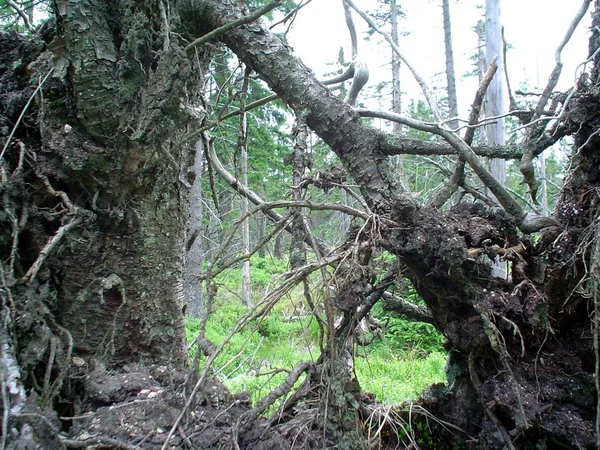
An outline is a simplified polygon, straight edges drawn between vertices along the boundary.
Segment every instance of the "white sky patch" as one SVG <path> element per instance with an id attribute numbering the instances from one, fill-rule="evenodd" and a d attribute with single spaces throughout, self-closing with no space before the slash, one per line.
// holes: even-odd
<path id="1" fill-rule="evenodd" d="M 555 64 L 555 51 L 582 3 L 578 1 L 550 0 L 503 0 L 502 7 L 506 39 L 510 46 L 507 57 L 510 80 L 513 91 L 525 84 L 532 90 L 538 86 L 544 86 Z M 295 52 L 318 76 L 331 71 L 335 66 L 327 66 L 336 62 L 340 47 L 344 48 L 346 59 L 350 58 L 350 41 L 341 0 L 314 0 L 301 10 L 292 29 L 288 35 L 289 41 Z M 409 34 L 400 38 L 400 49 L 432 88 L 440 89 L 440 97 L 445 96 L 445 66 L 443 25 L 441 0 L 399 0 L 406 17 L 400 21 L 400 28 Z M 475 0 L 457 2 L 451 0 L 453 43 L 460 113 L 466 117 L 477 86 L 476 78 L 464 78 L 465 74 L 473 70 L 471 58 L 477 52 L 477 36 L 474 28 L 479 18 L 483 18 L 484 8 L 478 8 L 483 2 Z M 359 35 L 359 57 L 368 63 L 371 75 L 369 85 L 373 86 L 382 81 L 391 79 L 391 50 L 379 35 L 375 35 L 366 43 L 364 39 L 367 26 L 355 12 L 353 16 Z M 571 41 L 562 52 L 563 70 L 558 89 L 565 90 L 572 86 L 577 65 L 586 59 L 591 14 L 587 13 Z M 407 68 L 402 69 L 403 108 L 408 104 L 410 99 L 422 99 L 419 88 Z M 377 5 L 374 0 L 354 0 L 363 11 L 372 11 Z M 376 102 L 366 106 L 389 109 L 389 105 Z"/>

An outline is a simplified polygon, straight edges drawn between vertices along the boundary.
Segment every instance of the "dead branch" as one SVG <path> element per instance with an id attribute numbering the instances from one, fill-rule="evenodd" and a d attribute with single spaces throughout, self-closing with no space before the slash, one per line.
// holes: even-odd
<path id="1" fill-rule="evenodd" d="M 589 8 L 592 0 L 584 0 L 580 8 L 573 19 L 566 32 L 555 53 L 555 58 L 556 64 L 550 76 L 547 84 L 536 106 L 534 119 L 540 117 L 552 93 L 558 82 L 563 66 L 561 59 L 562 51 L 571 38 L 575 30 Z"/>
<path id="2" fill-rule="evenodd" d="M 358 95 L 361 90 L 366 84 L 369 78 L 369 72 L 368 67 L 364 62 L 356 61 L 355 64 L 355 73 L 353 79 L 352 85 L 347 97 L 346 102 L 351 105 L 355 105 Z"/>
<path id="3" fill-rule="evenodd" d="M 208 122 L 192 133 L 186 136 L 180 141 L 173 146 L 173 150 L 179 149 L 187 143 L 199 137 L 205 132 L 221 124 L 226 120 L 237 116 L 242 113 L 242 109 L 237 109 L 222 115 L 218 114 L 216 119 Z M 333 78 L 321 81 L 324 85 L 328 86 L 346 81 L 354 77 L 356 72 L 356 64 L 354 61 L 343 73 Z M 280 98 L 278 94 L 273 94 L 245 105 L 245 111 L 249 111 L 264 105 Z"/>
<path id="4" fill-rule="evenodd" d="M 290 25 L 292 24 L 296 16 L 300 10 L 309 4 L 313 0 L 305 0 L 305 1 L 298 5 L 294 10 L 289 13 L 282 19 L 272 25 L 271 25 L 269 29 L 272 29 L 281 24 L 285 24 L 287 22 L 291 20 Z M 285 32 L 289 31 L 289 26 L 288 25 L 288 30 Z"/>
<path id="5" fill-rule="evenodd" d="M 200 274 L 199 277 L 202 280 L 207 280 L 216 276 L 225 270 L 239 263 L 247 260 L 250 258 L 279 232 L 288 225 L 290 216 L 286 216 L 284 220 L 277 223 L 272 231 L 261 239 L 248 254 L 240 256 L 220 265 L 217 269 L 214 269 L 217 260 L 222 256 L 223 252 L 230 242 L 232 237 L 237 229 L 236 224 L 230 233 L 227 239 L 216 253 L 209 265 L 210 277 L 207 275 L 208 271 L 204 274 Z"/>
<path id="6" fill-rule="evenodd" d="M 239 319 L 228 335 L 208 358 L 206 362 L 202 373 L 193 388 L 188 399 L 174 423 L 161 449 L 166 450 L 169 441 L 171 437 L 177 429 L 181 421 L 193 402 L 196 395 L 204 383 L 209 373 L 216 358 L 229 343 L 233 336 L 237 333 L 250 322 L 258 318 L 263 317 L 270 311 L 284 294 L 288 292 L 311 273 L 327 265 L 332 265 L 348 255 L 348 251 L 341 254 L 323 258 L 320 262 L 307 264 L 297 269 L 287 272 L 279 277 L 285 279 L 279 283 L 277 289 L 269 293 L 262 301 L 258 303 Z M 217 373 L 225 367 L 222 367 Z"/>
<path id="7" fill-rule="evenodd" d="M 555 55 L 556 64 L 543 91 L 537 104 L 531 122 L 526 126 L 530 126 L 540 120 L 549 99 L 559 80 L 563 65 L 561 59 L 561 55 L 562 51 L 571 38 L 576 28 L 588 9 L 592 0 L 584 0 L 557 49 Z M 545 124 L 538 126 L 529 128 L 529 132 L 526 138 L 520 165 L 519 169 L 523 176 L 523 180 L 528 186 L 532 200 L 536 203 L 536 197 L 538 185 L 532 160 L 533 158 L 533 151 L 532 146 L 538 136 L 542 134 Z M 571 97 L 577 89 L 576 83 L 564 104 L 561 113 L 557 116 L 560 118 L 566 109 L 566 105 Z"/>
<path id="8" fill-rule="evenodd" d="M 385 310 L 391 311 L 404 316 L 409 320 L 419 322 L 427 323 L 435 325 L 434 320 L 426 306 L 416 305 L 386 291 L 382 295 L 383 301 L 382 305 Z"/>
<path id="9" fill-rule="evenodd" d="M 107 445 L 120 450 L 143 450 L 143 448 L 136 445 L 130 444 L 120 440 L 106 436 L 101 435 L 99 436 L 95 436 L 84 439 L 61 439 L 61 442 L 68 448 L 88 448 L 96 446 L 105 446 Z"/>
<path id="10" fill-rule="evenodd" d="M 475 173 L 496 197 L 505 210 L 514 217 L 520 223 L 525 217 L 525 212 L 522 207 L 518 204 L 506 190 L 491 174 L 479 160 L 477 156 L 466 142 L 453 132 L 442 127 L 436 123 L 420 121 L 412 118 L 390 112 L 378 111 L 356 108 L 356 111 L 363 117 L 375 117 L 398 122 L 421 131 L 427 132 L 438 135 L 445 139 L 471 167 Z"/>
<path id="11" fill-rule="evenodd" d="M 24 283 L 31 284 L 34 280 L 42 266 L 52 251 L 71 229 L 79 225 L 83 220 L 79 217 L 74 217 L 69 222 L 64 225 L 62 225 L 52 238 L 51 237 L 40 253 L 38 257 L 27 272 L 21 279 L 20 282 Z"/>
<path id="12" fill-rule="evenodd" d="M 263 212 L 268 209 L 283 208 L 305 208 L 318 211 L 337 211 L 351 216 L 360 218 L 367 221 L 371 215 L 367 213 L 346 205 L 335 203 L 316 203 L 309 201 L 297 201 L 277 200 L 279 201 L 264 202 L 263 204 L 259 205 L 249 212 L 248 215 L 252 215 L 259 211 Z M 394 222 L 390 221 L 389 226 L 398 225 Z M 237 220 L 244 220 L 241 218 Z"/>
<path id="13" fill-rule="evenodd" d="M 251 425 L 258 417 L 261 414 L 269 408 L 277 399 L 286 395 L 290 392 L 294 385 L 302 374 L 308 370 L 313 366 L 313 362 L 300 362 L 292 369 L 284 381 L 261 400 L 257 406 L 240 417 L 238 424 L 242 423 L 244 421 L 243 429 Z"/>
<path id="14" fill-rule="evenodd" d="M 444 185 L 440 191 L 431 199 L 430 206 L 435 208 L 439 208 L 443 206 L 450 197 L 464 180 L 464 174 L 465 160 L 463 156 L 459 156 L 454 172 L 448 181 Z M 485 94 L 490 83 L 497 69 L 496 58 L 494 58 L 490 64 L 487 71 L 482 80 L 477 90 L 469 118 L 468 125 L 476 125 L 478 122 Z M 465 133 L 464 140 L 466 144 L 470 146 L 474 138 L 475 128 L 469 127 Z"/>
<path id="15" fill-rule="evenodd" d="M 54 68 L 51 68 L 41 81 L 38 84 L 36 88 L 29 98 L 26 104 L 20 114 L 12 129 L 0 154 L 0 162 L 1 164 L 4 155 L 12 140 L 17 129 L 24 117 L 27 111 L 33 100 L 44 84 L 48 78 L 53 72 Z"/>
<path id="16" fill-rule="evenodd" d="M 501 184 L 496 180 L 482 163 L 468 144 L 455 133 L 435 123 L 424 122 L 394 113 L 357 108 L 355 110 L 363 117 L 375 117 L 398 122 L 413 128 L 441 136 L 462 156 L 482 182 L 494 195 L 503 208 L 515 219 L 519 228 L 525 233 L 531 233 L 547 227 L 560 225 L 557 221 L 551 218 L 525 212 L 521 206 Z"/>
<path id="17" fill-rule="evenodd" d="M 228 183 L 237 193 L 247 198 L 254 204 L 260 207 L 262 205 L 266 203 L 260 196 L 237 180 L 237 178 L 227 171 L 220 161 L 211 142 L 209 142 L 208 149 L 209 162 L 222 179 Z M 280 222 L 284 219 L 283 216 L 272 209 L 266 208 L 263 213 L 274 222 Z M 328 253 L 329 250 L 324 242 L 314 237 L 314 242 L 307 240 L 308 245 L 316 244 L 320 252 L 324 254 Z M 291 233 L 292 231 L 289 225 L 285 225 L 284 229 Z"/>

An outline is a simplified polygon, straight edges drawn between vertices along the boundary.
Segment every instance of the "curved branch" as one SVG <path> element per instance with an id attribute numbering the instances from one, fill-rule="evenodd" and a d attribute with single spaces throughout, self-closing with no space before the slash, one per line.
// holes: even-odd
<path id="1" fill-rule="evenodd" d="M 358 95 L 360 91 L 366 84 L 369 78 L 369 72 L 368 67 L 365 63 L 358 61 L 352 64 L 355 67 L 354 72 L 353 82 L 347 98 L 346 100 L 348 104 L 354 106 L 356 102 Z"/>
<path id="2" fill-rule="evenodd" d="M 563 66 L 561 59 L 561 55 L 562 51 L 571 38 L 575 30 L 588 9 L 592 0 L 584 0 L 557 49 L 555 55 L 556 64 L 553 70 L 537 104 L 535 110 L 531 123 L 539 121 L 550 98 L 558 82 Z M 524 181 L 528 186 L 532 200 L 537 203 L 536 198 L 538 183 L 535 176 L 535 170 L 533 164 L 533 150 L 532 146 L 536 139 L 544 131 L 545 123 L 538 126 L 530 128 L 526 141 L 519 169 L 523 176 Z M 566 104 L 578 86 L 575 86 L 565 103 Z M 563 111 L 567 108 L 565 104 Z"/>
<path id="3" fill-rule="evenodd" d="M 494 195 L 503 208 L 515 219 L 519 228 L 526 233 L 534 232 L 546 227 L 560 225 L 556 220 L 525 212 L 521 206 L 503 186 L 498 182 L 481 162 L 469 145 L 455 133 L 433 123 L 423 122 L 404 116 L 388 112 L 375 111 L 356 108 L 357 112 L 363 117 L 370 117 L 381 118 L 401 123 L 416 129 L 438 135 L 447 141 L 470 166 L 474 172 L 484 184 Z"/>
<path id="4" fill-rule="evenodd" d="M 264 208 L 263 213 L 269 218 L 275 222 L 281 222 L 285 220 L 283 216 L 272 209 L 264 206 L 266 202 L 257 194 L 249 188 L 241 183 L 230 173 L 225 169 L 217 155 L 211 142 L 209 142 L 207 155 L 210 163 L 214 168 L 218 175 L 238 193 L 246 198 L 259 208 Z M 318 249 L 322 254 L 326 254 L 329 250 L 324 242 L 312 236 Z M 288 223 L 284 227 L 285 230 L 291 233 L 292 231 Z M 312 245 L 311 237 L 307 236 L 306 244 Z M 205 137 L 207 141 L 209 140 Z"/>
<path id="5" fill-rule="evenodd" d="M 11 7 L 21 18 L 23 21 L 25 26 L 28 30 L 32 30 L 32 27 L 28 17 L 24 10 L 17 4 L 12 0 L 6 0 L 7 5 Z"/>

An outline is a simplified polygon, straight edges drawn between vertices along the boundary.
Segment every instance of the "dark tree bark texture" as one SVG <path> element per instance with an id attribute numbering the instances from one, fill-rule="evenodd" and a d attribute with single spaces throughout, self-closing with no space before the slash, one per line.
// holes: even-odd
<path id="1" fill-rule="evenodd" d="M 5 268 L 5 286 L 13 287 L 14 315 L 21 359 L 29 385 L 38 383 L 46 370 L 53 370 L 47 356 L 50 351 L 112 366 L 139 361 L 186 366 L 187 360 L 184 338 L 181 286 L 185 226 L 188 212 L 187 168 L 193 164 L 193 148 L 171 151 L 171 143 L 184 135 L 187 125 L 203 119 L 194 108 L 199 105 L 204 66 L 196 67 L 171 34 L 170 28 L 180 21 L 176 11 L 132 1 L 110 2 L 56 2 L 56 22 L 46 26 L 45 40 L 22 41 L 15 35 L 3 35 L 2 112 L 3 145 L 39 80 L 53 68 L 52 76 L 45 82 L 3 156 L 3 192 L 6 215 L 2 216 L 2 259 L 12 263 Z M 46 253 L 47 260 L 39 272 L 32 272 L 36 259 Z M 58 242 L 51 252 L 41 252 L 54 237 Z M 61 360 L 58 371 L 66 371 L 71 361 Z M 201 51 L 193 61 L 207 61 Z M 55 318 L 44 324 L 34 317 Z M 11 58 L 22 65 L 12 70 Z"/>

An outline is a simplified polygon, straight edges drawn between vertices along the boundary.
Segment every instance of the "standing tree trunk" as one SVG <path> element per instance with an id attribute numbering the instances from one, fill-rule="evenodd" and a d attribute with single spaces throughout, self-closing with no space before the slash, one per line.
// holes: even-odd
<path id="1" fill-rule="evenodd" d="M 248 199 L 242 196 L 242 207 L 241 214 L 243 219 L 242 224 L 242 253 L 245 259 L 242 265 L 242 304 L 249 307 L 251 303 L 251 286 L 250 263 L 249 259 L 250 251 L 250 220 L 247 216 L 248 212 Z M 241 180 L 243 187 L 248 187 L 248 162 L 247 139 L 247 121 L 246 114 L 244 110 L 248 87 L 249 72 L 246 70 L 241 95 L 241 105 L 240 126 L 238 144 L 238 148 L 240 152 L 241 168 Z"/>
<path id="2" fill-rule="evenodd" d="M 454 118 L 458 117 L 458 108 L 455 75 L 452 39 L 451 20 L 449 0 L 443 0 L 443 16 L 444 36 L 445 50 L 446 72 L 447 85 L 448 103 L 448 110 L 450 118 Z M 450 128 L 454 130 L 458 128 L 458 120 L 451 120 L 449 123 Z"/>
<path id="3" fill-rule="evenodd" d="M 400 75 L 401 63 L 399 56 L 396 52 L 392 52 L 392 111 L 399 114 L 402 112 L 402 104 L 401 99 L 402 95 L 401 88 L 401 79 Z M 396 0 L 390 0 L 390 11 L 391 33 L 392 39 L 397 46 L 399 42 L 398 15 L 398 8 Z M 402 125 L 396 122 L 393 125 L 393 131 L 399 135 L 402 131 Z"/>
<path id="4" fill-rule="evenodd" d="M 485 109 L 486 117 L 495 117 L 503 115 L 505 111 L 504 101 L 505 89 L 504 76 L 503 45 L 501 15 L 501 0 L 486 0 L 486 64 L 488 68 L 493 59 L 497 58 L 498 69 L 486 93 L 486 104 Z M 498 118 L 486 126 L 486 135 L 488 143 L 494 145 L 503 145 L 505 141 L 505 118 Z M 492 158 L 490 162 L 490 171 L 492 175 L 503 187 L 506 183 L 506 160 Z M 506 279 L 506 264 L 497 260 L 493 267 L 493 274 Z"/>
<path id="5" fill-rule="evenodd" d="M 43 87 L 44 97 L 37 102 L 39 134 L 31 138 L 31 129 L 19 128 L 2 161 L 3 169 L 18 175 L 11 183 L 24 182 L 28 186 L 27 195 L 9 201 L 15 214 L 23 219 L 12 231 L 13 248 L 20 256 L 11 260 L 7 285 L 13 288 L 19 349 L 27 386 L 42 386 L 45 395 L 57 395 L 59 384 L 50 393 L 37 378 L 46 371 L 45 345 L 62 358 L 72 355 L 109 366 L 135 362 L 155 362 L 182 366 L 187 363 L 182 310 L 183 254 L 189 191 L 184 169 L 193 164 L 193 147 L 173 147 L 173 143 L 184 135 L 187 124 L 202 121 L 201 109 L 195 107 L 202 84 L 203 66 L 194 67 L 171 33 L 171 26 L 179 21 L 176 9 L 165 10 L 162 3 L 123 1 L 73 1 L 57 3 L 56 15 L 61 33 L 50 45 L 55 55 L 43 54 L 32 67 L 39 76 L 46 75 L 54 61 L 54 72 Z M 56 357 L 55 369 L 63 376 L 71 362 Z M 32 324 L 31 318 L 44 311 L 45 326 Z M 205 58 L 200 51 L 196 60 L 201 63 Z M 12 119 L 15 111 L 4 111 Z M 54 208 L 56 215 L 43 212 Z"/>
<path id="6" fill-rule="evenodd" d="M 489 66 L 494 58 L 497 58 L 498 70 L 487 91 L 485 112 L 487 117 L 493 117 L 500 116 L 505 113 L 504 97 L 505 95 L 503 47 L 501 16 L 501 0 L 486 0 L 486 65 Z M 490 124 L 486 126 L 486 132 L 488 143 L 502 146 L 505 142 L 504 118 L 498 118 Z M 490 170 L 493 176 L 504 186 L 506 182 L 506 164 L 504 159 L 492 159 L 490 162 Z"/>
<path id="7" fill-rule="evenodd" d="M 398 114 L 402 114 L 401 68 L 401 61 L 397 52 L 392 52 L 392 111 Z M 396 0 L 390 0 L 390 10 L 391 32 L 393 42 L 397 45 L 399 44 L 399 29 L 398 24 L 399 8 Z M 397 178 L 400 184 L 405 187 L 406 183 L 404 160 L 402 155 L 395 156 L 396 162 L 396 166 Z M 397 134 L 401 134 L 403 130 L 403 126 L 399 123 L 393 122 L 393 132 Z"/>

